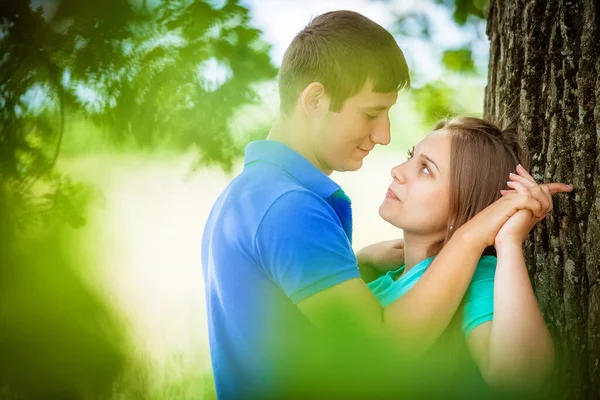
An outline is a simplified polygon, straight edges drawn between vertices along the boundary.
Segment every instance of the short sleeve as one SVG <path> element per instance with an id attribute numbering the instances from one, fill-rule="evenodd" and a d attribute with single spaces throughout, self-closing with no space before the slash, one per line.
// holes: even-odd
<path id="1" fill-rule="evenodd" d="M 497 261 L 496 257 L 490 256 L 484 256 L 479 261 L 472 281 L 467 291 L 463 311 L 462 332 L 466 338 L 472 331 L 476 327 L 481 324 L 493 320 L 493 315 L 494 279 Z"/>
<path id="2" fill-rule="evenodd" d="M 259 260 L 267 272 L 293 302 L 297 303 L 317 293 L 347 280 L 360 277 L 356 259 L 349 240 L 334 210 L 320 197 L 309 191 L 298 190 L 285 193 L 274 202 L 264 216 L 257 230 L 255 244 Z"/>

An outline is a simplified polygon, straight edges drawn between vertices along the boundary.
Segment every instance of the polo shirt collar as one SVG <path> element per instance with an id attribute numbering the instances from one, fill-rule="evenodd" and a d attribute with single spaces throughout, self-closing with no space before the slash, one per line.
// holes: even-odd
<path id="1" fill-rule="evenodd" d="M 245 153 L 244 166 L 256 161 L 268 162 L 281 168 L 300 182 L 303 186 L 317 194 L 323 198 L 328 198 L 341 187 L 337 184 L 300 154 L 286 145 L 280 142 L 272 140 L 258 140 L 249 143 L 245 149 Z"/>

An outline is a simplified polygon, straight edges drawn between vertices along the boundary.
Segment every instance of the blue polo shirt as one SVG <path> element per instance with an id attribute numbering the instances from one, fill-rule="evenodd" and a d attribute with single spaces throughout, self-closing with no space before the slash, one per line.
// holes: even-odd
<path id="1" fill-rule="evenodd" d="M 267 396 L 277 383 L 278 373 L 294 362 L 290 357 L 314 331 L 295 304 L 318 292 L 360 275 L 351 245 L 352 227 L 350 202 L 338 185 L 298 153 L 280 142 L 261 139 L 246 146 L 244 170 L 229 185 L 214 204 L 205 227 L 202 244 L 202 263 L 204 276 L 211 358 L 217 394 L 220 399 L 230 399 Z"/>

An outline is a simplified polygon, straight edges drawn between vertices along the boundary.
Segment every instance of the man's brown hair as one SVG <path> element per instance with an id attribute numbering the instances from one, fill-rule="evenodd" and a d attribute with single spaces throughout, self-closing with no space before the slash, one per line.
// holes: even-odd
<path id="1" fill-rule="evenodd" d="M 392 35 L 378 24 L 358 13 L 350 11 L 332 11 L 315 17 L 293 40 L 285 53 L 279 75 L 280 107 L 283 114 L 292 114 L 299 95 L 311 82 L 320 82 L 332 100 L 329 110 L 337 112 L 341 109 L 346 99 L 359 93 L 366 83 L 371 84 L 373 92 L 384 93 L 398 91 L 410 85 L 410 81 L 406 61 L 402 52 Z"/>

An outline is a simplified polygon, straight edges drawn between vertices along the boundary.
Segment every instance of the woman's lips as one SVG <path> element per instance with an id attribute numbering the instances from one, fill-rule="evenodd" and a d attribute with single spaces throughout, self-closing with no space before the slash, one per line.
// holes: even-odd
<path id="1" fill-rule="evenodd" d="M 391 189 L 388 189 L 387 193 L 386 194 L 386 198 L 394 199 L 395 200 L 399 200 L 399 199 L 394 193 Z"/>

